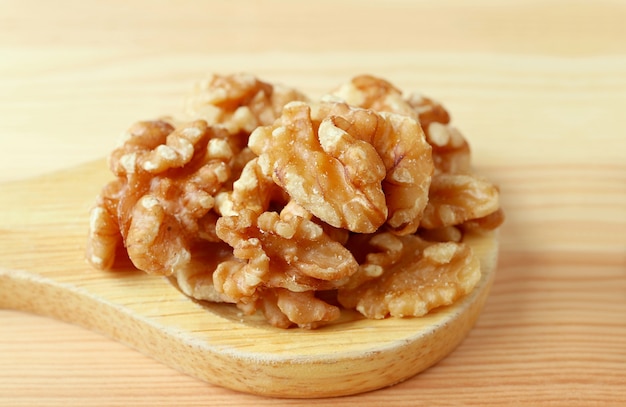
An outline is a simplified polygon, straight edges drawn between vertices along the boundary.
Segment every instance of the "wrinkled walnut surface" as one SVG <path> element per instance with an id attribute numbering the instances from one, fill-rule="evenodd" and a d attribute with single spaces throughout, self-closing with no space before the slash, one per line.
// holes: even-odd
<path id="1" fill-rule="evenodd" d="M 384 79 L 361 74 L 314 102 L 295 89 L 262 81 L 248 74 L 214 75 L 200 83 L 188 99 L 184 118 L 137 122 L 127 131 L 127 139 L 109 156 L 109 166 L 116 178 L 102 189 L 91 212 L 86 256 L 94 267 L 114 270 L 117 256 L 127 256 L 137 268 L 151 274 L 171 277 L 185 294 L 198 300 L 233 303 L 244 313 L 262 312 L 269 324 L 278 327 L 318 328 L 339 318 L 342 309 L 355 309 L 368 318 L 423 316 L 434 308 L 450 305 L 471 291 L 480 278 L 480 262 L 462 238 L 467 233 L 480 233 L 497 228 L 504 220 L 497 187 L 472 171 L 469 144 L 458 129 L 450 125 L 450 115 L 438 101 L 416 94 L 406 94 Z"/>

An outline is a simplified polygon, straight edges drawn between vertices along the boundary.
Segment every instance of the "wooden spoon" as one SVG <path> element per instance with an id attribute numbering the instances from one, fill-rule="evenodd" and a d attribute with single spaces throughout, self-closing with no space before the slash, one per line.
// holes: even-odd
<path id="1" fill-rule="evenodd" d="M 101 188 L 110 177 L 104 161 L 97 161 L 47 176 L 0 185 L 0 307 L 24 310 L 70 322 L 104 334 L 185 373 L 214 384 L 254 394 L 278 397 L 312 398 L 354 394 L 392 385 L 411 377 L 436 363 L 456 348 L 477 320 L 493 280 L 497 254 L 496 234 L 466 237 L 481 259 L 482 279 L 472 293 L 451 306 L 441 308 L 422 318 L 368 320 L 346 311 L 337 323 L 317 330 L 290 329 L 284 330 L 268 326 L 262 317 L 242 317 L 233 305 L 201 304 L 186 297 L 165 278 L 149 276 L 129 266 L 121 270 L 101 271 L 93 269 L 84 259 L 89 210 Z"/>

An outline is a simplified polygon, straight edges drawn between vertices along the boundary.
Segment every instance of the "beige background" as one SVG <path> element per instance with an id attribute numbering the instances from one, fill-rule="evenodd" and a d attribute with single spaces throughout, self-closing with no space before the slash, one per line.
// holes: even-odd
<path id="1" fill-rule="evenodd" d="M 507 221 L 501 232 L 501 262 L 492 294 L 474 331 L 451 356 L 418 377 L 394 387 L 354 397 L 309 402 L 313 405 L 386 405 L 446 404 L 617 405 L 626 398 L 626 77 L 626 3 L 622 1 L 449 1 L 242 1 L 238 2 L 164 1 L 19 1 L 0 1 L 0 182 L 21 180 L 106 156 L 132 121 L 180 111 L 184 95 L 205 73 L 245 71 L 318 95 L 362 72 L 383 76 L 404 89 L 421 91 L 442 101 L 473 146 L 475 167 L 501 185 Z M 134 351 L 91 332 L 59 322 L 4 309 L 0 313 L 0 405 L 301 405 L 297 401 L 263 399 L 215 387 L 182 375 Z M 9 253 L 0 246 L 0 264 Z"/>

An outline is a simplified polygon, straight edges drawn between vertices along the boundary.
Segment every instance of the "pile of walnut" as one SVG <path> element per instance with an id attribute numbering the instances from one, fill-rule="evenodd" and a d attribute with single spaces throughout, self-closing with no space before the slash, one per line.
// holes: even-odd
<path id="1" fill-rule="evenodd" d="M 415 95 L 407 96 L 385 80 L 361 75 L 315 102 L 296 90 L 273 85 L 247 75 L 215 76 L 200 84 L 188 102 L 187 121 L 163 120 L 138 122 L 129 129 L 127 140 L 110 155 L 110 168 L 117 178 L 104 187 L 91 214 L 87 258 L 97 269 L 113 269 L 115 256 L 128 256 L 134 265 L 147 273 L 175 278 L 181 290 L 194 299 L 233 303 L 248 315 L 260 310 L 271 325 L 286 328 L 295 325 L 312 329 L 339 318 L 341 308 L 355 309 L 368 318 L 422 316 L 434 308 L 451 304 L 471 291 L 480 278 L 480 264 L 469 246 L 462 242 L 464 233 L 494 230 L 503 220 L 496 186 L 471 172 L 469 145 L 457 129 L 449 125 L 449 115 L 437 101 Z"/>

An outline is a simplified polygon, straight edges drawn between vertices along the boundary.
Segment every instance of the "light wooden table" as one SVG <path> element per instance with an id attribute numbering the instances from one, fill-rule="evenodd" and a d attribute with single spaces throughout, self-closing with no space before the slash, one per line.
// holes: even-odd
<path id="1" fill-rule="evenodd" d="M 472 145 L 477 169 L 500 184 L 507 220 L 501 231 L 500 265 L 492 293 L 475 329 L 453 354 L 423 374 L 395 387 L 357 396 L 306 402 L 310 405 L 589 405 L 623 405 L 626 399 L 626 119 L 626 3 L 618 1 L 445 1 L 435 2 L 400 0 L 388 2 L 334 1 L 296 2 L 264 1 L 219 2 L 165 1 L 19 1 L 0 1 L 0 182 L 23 179 L 106 156 L 130 122 L 180 110 L 183 96 L 207 72 L 247 71 L 271 81 L 279 81 L 318 95 L 358 73 L 375 73 L 408 90 L 417 90 L 443 101 Z M 113 341 L 71 325 L 15 311 L 0 310 L 0 406 L 231 405 L 302 405 L 302 401 L 265 399 L 218 388 L 183 375 Z M 0 268 L 6 254 L 0 246 Z"/>

